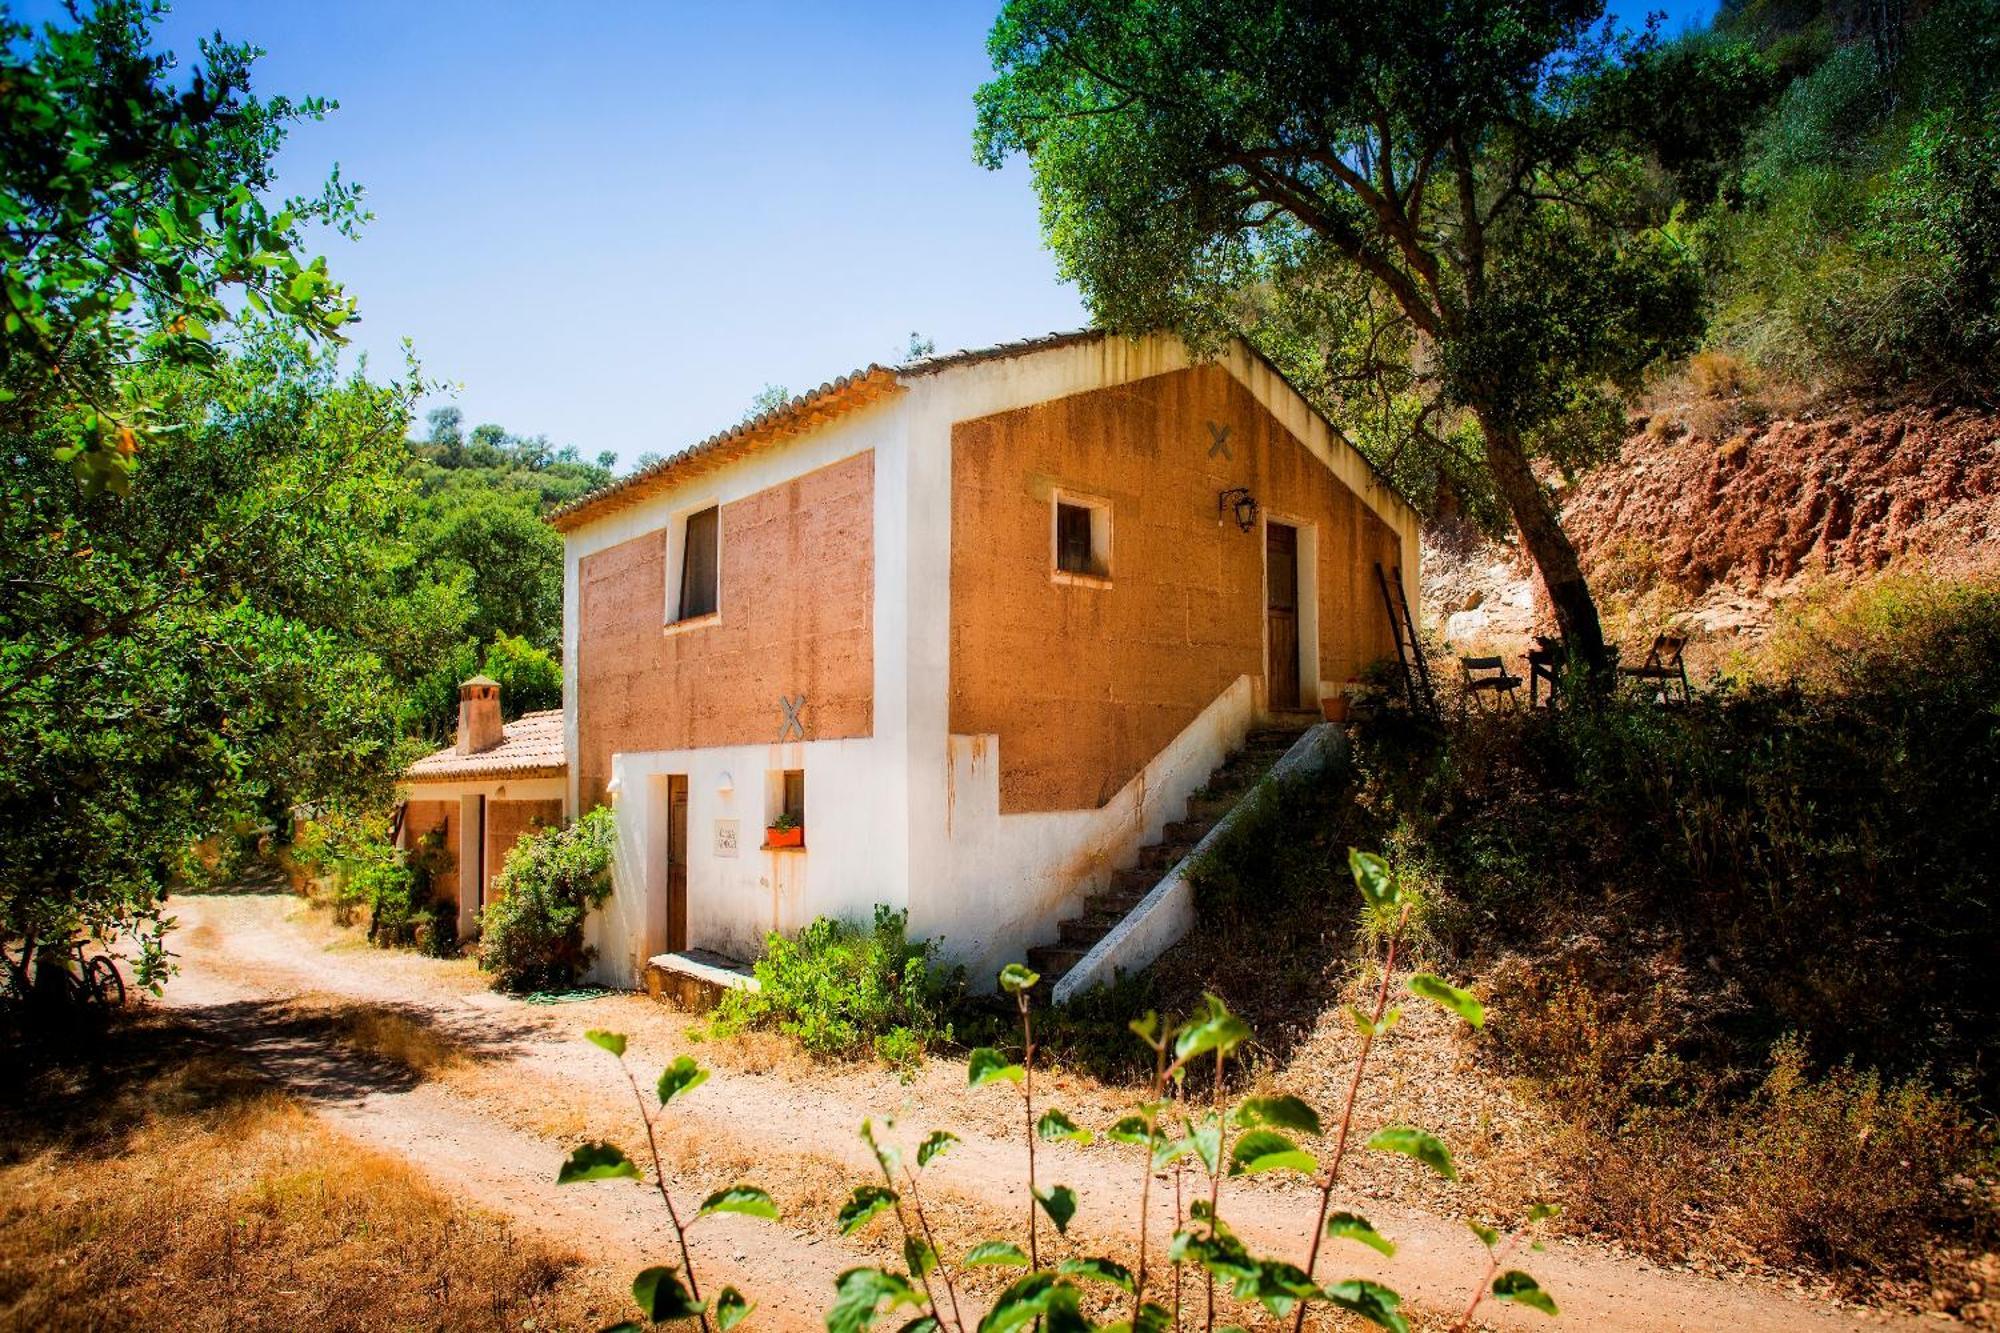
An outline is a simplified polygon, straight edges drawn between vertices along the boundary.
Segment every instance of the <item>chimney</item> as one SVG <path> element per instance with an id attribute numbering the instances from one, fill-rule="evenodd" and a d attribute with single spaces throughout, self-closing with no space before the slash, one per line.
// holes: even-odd
<path id="1" fill-rule="evenodd" d="M 459 754 L 474 754 L 493 748 L 504 739 L 498 682 L 482 675 L 465 680 L 460 687 L 460 706 L 456 745 Z"/>

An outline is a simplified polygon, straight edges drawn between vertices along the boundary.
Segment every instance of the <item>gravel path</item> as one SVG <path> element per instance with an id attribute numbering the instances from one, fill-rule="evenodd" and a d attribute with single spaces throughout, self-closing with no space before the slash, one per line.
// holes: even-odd
<path id="1" fill-rule="evenodd" d="M 556 1189 L 553 1169 L 575 1141 L 605 1134 L 636 1149 L 631 1098 L 609 1056 L 580 1039 L 585 1027 L 612 1027 L 631 1034 L 630 1061 L 642 1072 L 690 1049 L 713 1074 L 662 1121 L 668 1173 L 678 1201 L 739 1178 L 764 1184 L 787 1210 L 782 1225 L 718 1216 L 698 1224 L 696 1265 L 709 1285 L 735 1284 L 759 1303 L 758 1328 L 815 1328 L 839 1271 L 889 1255 L 886 1238 L 840 1239 L 831 1217 L 840 1200 L 873 1169 L 855 1131 L 862 1118 L 894 1116 L 909 1140 L 946 1126 L 964 1140 L 926 1176 L 926 1201 L 948 1253 L 965 1239 L 1011 1234 L 1024 1214 L 1016 1104 L 995 1088 L 966 1092 L 959 1062 L 934 1061 L 907 1085 L 875 1067 L 817 1067 L 760 1040 L 694 1045 L 690 1019 L 634 995 L 540 1008 L 490 993 L 468 965 L 367 948 L 310 915 L 294 897 L 233 895 L 176 899 L 181 971 L 167 989 L 166 1004 L 219 1030 L 349 1137 L 413 1161 L 444 1187 L 584 1254 L 620 1279 L 640 1263 L 670 1262 L 672 1242 L 656 1195 L 622 1181 Z M 1481 1309 L 1494 1328 L 1771 1331 L 1919 1327 L 1925 1320 L 1828 1307 L 1764 1282 L 1726 1282 L 1560 1242 L 1526 1264 L 1564 1308 L 1559 1324 L 1507 1307 Z M 1395 1286 L 1420 1312 L 1418 1324 L 1444 1328 L 1468 1296 L 1484 1255 L 1462 1222 L 1384 1200 L 1366 1200 L 1366 1214 L 1401 1247 L 1391 1262 L 1352 1245 L 1331 1252 L 1323 1276 L 1365 1275 Z M 1138 1182 L 1130 1148 L 1042 1147 L 1040 1177 L 1074 1186 L 1081 1207 L 1064 1252 L 1130 1254 Z M 303 1004 L 390 1012 L 439 1033 L 465 1057 L 425 1078 L 275 1019 Z M 1254 1249 L 1285 1251 L 1311 1230 L 1316 1194 L 1264 1178 L 1227 1183 L 1223 1211 Z M 1108 1091 L 1083 1080 L 1057 1077 L 1037 1084 L 1086 1124 L 1108 1120 Z M 1154 1240 L 1171 1232 L 1171 1191 L 1155 1188 Z"/>

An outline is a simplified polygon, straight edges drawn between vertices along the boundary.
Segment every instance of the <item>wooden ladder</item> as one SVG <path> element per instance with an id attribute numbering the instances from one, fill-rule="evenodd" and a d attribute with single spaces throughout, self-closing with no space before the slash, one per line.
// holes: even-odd
<path id="1" fill-rule="evenodd" d="M 1438 715 L 1438 707 L 1427 663 L 1414 626 L 1399 567 L 1392 567 L 1387 572 L 1379 561 L 1374 568 L 1391 626 L 1408 702 L 1412 711 L 1434 717 Z"/>

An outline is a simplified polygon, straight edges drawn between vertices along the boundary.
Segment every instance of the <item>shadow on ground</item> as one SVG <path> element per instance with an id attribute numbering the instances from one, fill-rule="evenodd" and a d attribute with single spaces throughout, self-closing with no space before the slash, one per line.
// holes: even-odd
<path id="1" fill-rule="evenodd" d="M 168 1011 L 136 1006 L 99 1025 L 14 1030 L 0 1037 L 0 1065 L 19 1070 L 19 1077 L 0 1079 L 0 1163 L 14 1162 L 46 1147 L 79 1154 L 114 1155 L 125 1150 L 133 1134 L 159 1112 L 225 1115 L 239 1106 L 279 1091 L 308 1104 L 353 1101 L 374 1094 L 404 1092 L 453 1068 L 504 1060 L 537 1031 L 531 1026 L 505 1023 L 471 1032 L 445 1027 L 431 1014 L 414 1006 L 346 1001 L 289 1001 L 245 999 Z"/>

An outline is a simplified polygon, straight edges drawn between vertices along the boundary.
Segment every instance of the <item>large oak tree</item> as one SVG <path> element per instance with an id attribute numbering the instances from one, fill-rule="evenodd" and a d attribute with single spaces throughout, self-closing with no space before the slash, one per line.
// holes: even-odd
<path id="1" fill-rule="evenodd" d="M 1603 663 L 1602 631 L 1579 562 L 1534 460 L 1572 467 L 1618 437 L 1617 395 L 1657 359 L 1689 350 L 1701 329 L 1699 271 L 1676 235 L 1675 206 L 1714 188 L 1715 162 L 1728 156 L 1743 106 L 1763 92 L 1755 60 L 1725 47 L 1660 48 L 1599 32 L 1600 0 L 1444 0 L 1319 4 L 1269 0 L 1008 0 L 989 38 L 996 77 L 978 91 L 977 153 L 992 167 L 1018 151 L 1030 157 L 1049 243 L 1102 324 L 1131 331 L 1169 326 L 1208 346 L 1275 304 L 1322 318 L 1328 356 L 1401 357 L 1402 386 L 1422 401 L 1403 421 L 1423 445 L 1443 450 L 1468 437 L 1544 581 L 1560 628 L 1583 661 Z"/>

